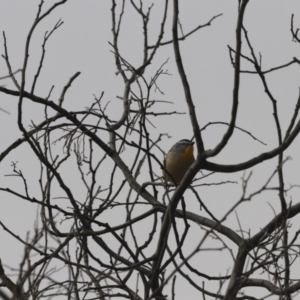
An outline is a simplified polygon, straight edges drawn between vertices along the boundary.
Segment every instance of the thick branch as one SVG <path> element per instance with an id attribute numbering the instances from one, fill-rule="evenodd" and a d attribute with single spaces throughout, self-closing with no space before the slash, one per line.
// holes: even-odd
<path id="1" fill-rule="evenodd" d="M 296 292 L 300 290 L 300 283 L 299 281 L 285 289 L 278 287 L 271 282 L 267 280 L 261 279 L 241 279 L 241 283 L 242 287 L 263 287 L 265 288 L 273 294 L 278 295 L 283 295 L 287 293 L 292 293 Z"/>
<path id="2" fill-rule="evenodd" d="M 202 153 L 204 150 L 204 146 L 198 122 L 192 97 L 188 81 L 185 72 L 182 60 L 179 46 L 178 35 L 178 23 L 179 9 L 178 0 L 174 0 L 173 3 L 174 7 L 173 22 L 172 28 L 173 36 L 173 45 L 176 63 L 177 64 L 178 72 L 180 76 L 185 95 L 185 99 L 187 103 L 190 117 L 193 129 L 194 136 L 196 141 L 198 153 Z"/>
<path id="3" fill-rule="evenodd" d="M 265 152 L 245 162 L 237 164 L 231 165 L 223 165 L 210 162 L 206 161 L 204 164 L 203 169 L 211 171 L 226 173 L 231 173 L 240 171 L 245 170 L 265 161 L 271 159 L 275 157 L 279 154 L 284 152 L 292 143 L 300 131 L 300 121 L 298 121 L 298 122 L 294 129 L 281 145 L 268 152 Z"/>
<path id="4" fill-rule="evenodd" d="M 215 156 L 225 147 L 229 140 L 234 130 L 236 118 L 237 116 L 239 96 L 240 74 L 240 59 L 242 44 L 242 39 L 241 35 L 243 23 L 244 13 L 249 0 L 244 0 L 240 6 L 238 18 L 236 32 L 236 48 L 235 63 L 235 67 L 233 95 L 233 101 L 232 105 L 231 118 L 229 126 L 221 141 L 214 149 L 206 151 L 206 156 L 209 157 Z"/>

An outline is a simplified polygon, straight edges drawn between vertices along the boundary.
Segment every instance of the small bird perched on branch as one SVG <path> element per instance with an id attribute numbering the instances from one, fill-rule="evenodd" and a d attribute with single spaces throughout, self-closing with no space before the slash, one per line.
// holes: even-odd
<path id="1" fill-rule="evenodd" d="M 193 153 L 194 147 L 193 149 L 194 142 L 184 139 L 174 144 L 165 157 L 163 165 L 164 165 L 163 174 L 164 181 L 179 184 L 182 179 L 189 168 L 195 160 Z"/>

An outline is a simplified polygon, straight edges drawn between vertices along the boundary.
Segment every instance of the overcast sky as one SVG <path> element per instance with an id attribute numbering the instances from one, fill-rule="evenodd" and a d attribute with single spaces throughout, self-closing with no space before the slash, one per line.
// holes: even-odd
<path id="1" fill-rule="evenodd" d="M 59 7 L 36 28 L 31 43 L 26 88 L 30 86 L 40 60 L 42 42 L 45 31 L 50 31 L 60 18 L 64 23 L 48 41 L 45 60 L 35 94 L 45 98 L 54 84 L 51 100 L 56 101 L 71 76 L 80 71 L 81 75 L 76 79 L 68 93 L 65 106 L 71 110 L 82 110 L 94 103 L 94 94 L 98 96 L 104 91 L 103 103 L 108 103 L 107 113 L 116 121 L 122 113 L 122 103 L 116 96 L 122 96 L 124 86 L 121 76 L 117 76 L 111 45 L 111 1 L 89 0 L 72 0 Z M 238 1 L 229 0 L 189 1 L 180 2 L 180 18 L 185 34 L 200 24 L 206 24 L 213 16 L 224 14 L 212 22 L 211 26 L 201 29 L 181 43 L 182 56 L 198 117 L 201 126 L 214 121 L 228 122 L 230 118 L 233 84 L 233 70 L 229 57 L 227 46 L 235 47 L 235 31 Z M 290 30 L 291 14 L 295 14 L 295 27 L 300 27 L 300 1 L 269 0 L 259 1 L 251 0 L 247 8 L 244 23 L 257 55 L 261 52 L 263 70 L 290 62 L 295 57 L 299 58 L 299 45 L 292 41 Z M 239 163 L 277 146 L 277 138 L 271 103 L 264 92 L 263 86 L 256 75 L 242 74 L 241 79 L 240 103 L 237 125 L 250 132 L 258 139 L 268 145 L 263 145 L 244 133 L 236 131 L 230 142 L 221 154 L 212 161 L 224 164 Z M 25 40 L 36 14 L 39 2 L 34 0 L 0 0 L 0 29 L 6 33 L 10 61 L 14 71 L 21 68 L 24 60 Z M 151 78 L 162 64 L 168 60 L 166 67 L 170 75 L 163 76 L 158 85 L 164 94 L 157 92 L 152 94 L 153 99 L 170 101 L 174 104 L 156 104 L 153 110 L 187 112 L 183 91 L 175 64 L 172 44 L 160 48 L 156 57 L 145 73 L 146 78 Z M 269 85 L 277 101 L 282 128 L 285 133 L 299 94 L 299 66 L 295 65 L 267 76 Z M 119 44 L 121 55 L 135 67 L 142 65 L 143 46 L 141 21 L 131 7 L 127 4 Z M 0 194 L 0 220 L 17 234 L 24 237 L 26 231 L 32 228 L 36 213 L 32 206 L 6 194 Z M 266 224 L 274 214 L 271 205 L 279 213 L 280 205 L 276 192 L 271 192 L 237 208 L 244 229 L 254 233 Z M 237 180 L 238 184 L 226 185 L 214 188 L 202 188 L 201 195 L 209 208 L 220 218 L 238 200 L 241 193 L 240 180 L 242 173 L 223 176 L 217 174 L 212 181 Z M 0 165 L 1 187 L 14 187 L 21 180 L 3 176 L 12 173 L 11 162 L 16 162 L 29 179 L 31 193 L 38 195 L 37 180 L 39 168 L 28 146 L 24 146 L 11 153 Z M 156 125 L 150 131 L 154 140 L 162 133 L 167 133 L 172 137 L 163 139 L 161 146 L 166 152 L 177 140 L 193 137 L 188 114 L 151 119 Z M 21 136 L 17 123 L 17 99 L 0 93 L 0 107 L 11 114 L 1 112 L 0 153 Z M 8 234 L 0 230 L 1 243 L 0 256 L 5 263 L 18 265 L 22 249 Z M 300 142 L 298 138 L 283 156 L 292 156 L 292 161 L 286 164 L 285 184 L 299 184 L 299 173 L 300 159 L 299 152 Z M 276 167 L 277 159 L 263 163 L 255 168 L 249 187 L 251 192 L 263 185 Z M 150 42 L 155 42 L 161 21 L 163 1 L 145 1 L 145 6 L 154 3 L 149 29 Z M 31 122 L 37 124 L 43 120 L 43 108 L 25 100 L 24 123 L 29 126 Z M 217 124 L 204 131 L 203 136 L 206 149 L 212 148 L 220 140 L 226 127 Z M 170 40 L 172 15 L 170 9 L 164 40 Z M 236 218 L 233 213 L 224 224 L 238 230 Z M 219 271 L 224 274 L 229 264 L 216 258 L 216 269 L 210 272 L 215 275 L 220 263 L 225 268 Z M 188 210 L 199 211 L 198 201 L 191 200 L 187 205 Z M 0 77 L 8 74 L 4 59 L 0 63 Z M 298 201 L 299 193 L 296 188 L 289 196 L 293 204 Z M 0 83 L 15 90 L 13 83 L 8 79 Z M 190 300 L 197 295 L 188 283 Z M 242 62 L 242 69 L 252 70 L 248 63 Z M 187 292 L 178 290 L 177 296 L 180 300 Z M 54 1 L 46 0 L 44 9 L 52 5 Z M 243 41 L 243 53 L 249 54 L 249 50 Z M 1 54 L 4 54 L 3 39 L 0 39 Z M 156 164 L 155 170 L 159 175 L 160 167 Z M 103 140 L 108 141 L 108 136 L 104 135 Z M 67 177 L 72 181 L 72 172 Z M 163 158 L 162 154 L 157 152 L 158 157 Z M 197 229 L 192 229 L 197 234 Z"/>

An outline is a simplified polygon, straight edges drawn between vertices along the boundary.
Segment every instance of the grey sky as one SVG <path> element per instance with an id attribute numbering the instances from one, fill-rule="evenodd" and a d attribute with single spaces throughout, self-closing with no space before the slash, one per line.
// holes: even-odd
<path id="1" fill-rule="evenodd" d="M 109 102 L 107 111 L 111 118 L 117 120 L 122 113 L 122 101 L 116 98 L 123 94 L 123 84 L 121 76 L 117 76 L 111 47 L 108 42 L 112 41 L 111 26 L 110 1 L 83 0 L 72 0 L 57 9 L 39 25 L 32 38 L 26 86 L 30 86 L 40 60 L 42 42 L 45 31 L 50 31 L 60 18 L 64 23 L 48 41 L 44 66 L 35 93 L 45 98 L 54 84 L 51 100 L 57 101 L 63 87 L 77 71 L 82 72 L 68 92 L 65 106 L 71 110 L 83 110 L 94 102 L 94 94 L 98 96 L 104 91 L 103 103 Z M 218 121 L 228 122 L 230 118 L 233 83 L 233 70 L 229 57 L 227 45 L 235 47 L 235 30 L 237 14 L 237 1 L 230 0 L 196 1 L 181 1 L 180 18 L 185 34 L 200 24 L 206 24 L 214 15 L 224 14 L 212 22 L 211 26 L 199 30 L 180 44 L 184 63 L 200 125 Z M 300 27 L 300 1 L 265 0 L 261 1 L 251 0 L 246 11 L 245 24 L 257 56 L 261 52 L 263 70 L 290 62 L 295 57 L 299 58 L 299 45 L 293 42 L 290 30 L 291 13 L 295 13 L 295 27 Z M 240 103 L 237 125 L 250 132 L 268 146 L 260 144 L 248 135 L 237 130 L 224 151 L 211 161 L 226 164 L 242 162 L 276 147 L 277 139 L 271 105 L 257 76 L 244 73 L 241 77 Z M 14 70 L 22 68 L 26 37 L 37 11 L 38 1 L 10 0 L 0 0 L 0 29 L 6 33 L 10 61 Z M 188 112 L 175 63 L 172 44 L 161 48 L 145 75 L 149 80 L 163 63 L 170 59 L 165 67 L 170 75 L 162 76 L 158 85 L 165 94 L 153 93 L 151 98 L 173 102 L 173 104 L 157 103 L 152 110 Z M 279 113 L 284 132 L 293 113 L 299 90 L 299 66 L 296 64 L 286 69 L 277 71 L 267 76 L 268 83 L 277 101 Z M 243 229 L 255 233 L 267 223 L 274 215 L 272 208 L 278 213 L 280 206 L 276 192 L 272 192 L 240 206 L 237 210 Z M 201 191 L 202 200 L 220 218 L 241 196 L 240 180 L 242 172 L 228 175 L 216 174 L 212 181 L 238 180 L 238 184 L 230 184 L 217 187 L 203 187 Z M 32 229 L 36 213 L 32 206 L 6 194 L 2 194 L 0 200 L 0 220 L 17 234 L 24 237 L 26 232 Z M 28 145 L 14 151 L 0 165 L 1 187 L 14 187 L 21 180 L 3 175 L 12 174 L 11 161 L 18 161 L 18 166 L 28 178 L 31 193 L 39 196 L 37 180 L 39 167 Z M 136 68 L 142 63 L 142 36 L 141 21 L 127 4 L 119 45 L 121 55 Z M 165 152 L 178 140 L 192 137 L 192 130 L 188 114 L 149 119 L 156 125 L 150 130 L 154 139 L 161 133 L 168 133 L 172 138 L 164 138 L 160 146 Z M 17 123 L 17 99 L 0 93 L 0 107 L 10 112 L 10 116 L 1 112 L 0 153 L 21 135 Z M 1 238 L 0 257 L 8 264 L 17 266 L 23 248 L 1 229 Z M 283 156 L 291 155 L 293 160 L 286 163 L 286 184 L 298 184 L 300 160 L 299 152 L 300 142 L 298 138 Z M 249 186 L 249 193 L 262 186 L 276 167 L 277 160 L 271 160 L 255 167 Z M 206 149 L 215 147 L 225 131 L 226 126 L 214 125 L 202 132 Z M 25 100 L 24 121 L 28 126 L 32 122 L 37 124 L 44 119 L 43 108 Z M 154 3 L 149 32 L 150 39 L 154 42 L 160 26 L 162 1 L 145 1 L 145 3 Z M 177 299 L 187 298 L 195 300 L 198 295 L 188 283 L 178 278 L 181 287 L 176 290 Z M 224 274 L 230 263 L 220 255 L 214 255 L 214 265 L 211 269 L 211 274 Z M 199 211 L 199 203 L 188 192 L 186 199 L 187 209 L 205 215 L 205 211 Z M 202 264 L 209 274 L 210 257 L 202 253 L 191 260 Z M 224 224 L 239 231 L 235 214 L 231 214 Z M 0 59 L 0 77 L 8 74 L 5 61 Z M 299 192 L 296 188 L 289 196 L 293 204 L 298 201 Z M 78 177 L 65 170 L 70 184 L 79 181 Z M 165 39 L 171 39 L 171 16 L 170 12 Z M 195 236 L 194 243 L 199 241 L 199 227 L 193 227 L 190 234 Z M 14 90 L 14 84 L 8 79 L 0 83 Z M 250 54 L 244 41 L 242 53 Z M 241 69 L 253 68 L 243 61 Z M 138 181 L 149 180 L 145 172 Z M 159 166 L 155 165 L 154 170 L 159 176 L 161 171 Z M 130 153 L 125 151 L 122 157 L 130 159 Z M 52 5 L 53 1 L 45 0 L 45 7 Z M 4 54 L 3 39 L 1 39 L 1 54 Z M 100 137 L 108 142 L 108 134 Z M 156 155 L 162 159 L 163 155 L 157 150 Z M 300 227 L 294 223 L 295 231 Z M 79 198 L 83 196 L 78 188 Z M 193 248 L 193 241 L 187 247 Z"/>

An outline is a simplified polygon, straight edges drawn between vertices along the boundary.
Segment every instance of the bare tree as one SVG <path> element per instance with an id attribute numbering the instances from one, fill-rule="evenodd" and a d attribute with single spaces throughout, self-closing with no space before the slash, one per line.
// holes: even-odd
<path id="1" fill-rule="evenodd" d="M 80 72 L 71 76 L 57 99 L 52 98 L 52 88 L 47 97 L 38 96 L 36 92 L 46 53 L 47 42 L 63 23 L 60 19 L 50 31 L 45 33 L 39 64 L 32 82 L 27 78 L 28 61 L 33 34 L 41 21 L 67 2 L 62 0 L 45 9 L 41 0 L 35 19 L 26 39 L 25 53 L 19 82 L 13 72 L 9 56 L 9 45 L 3 32 L 5 58 L 9 75 L 15 86 L 13 90 L 0 85 L 0 93 L 14 96 L 17 101 L 17 121 L 21 136 L 0 154 L 1 163 L 8 156 L 13 159 L 13 149 L 29 146 L 40 169 L 40 177 L 35 179 L 39 187 L 39 198 L 31 194 L 31 183 L 16 163 L 12 163 L 12 181 L 22 180 L 12 188 L 1 186 L 2 195 L 9 194 L 38 208 L 34 229 L 26 237 L 20 236 L 0 220 L 1 227 L 25 249 L 18 268 L 0 261 L 0 299 L 40 299 L 44 298 L 97 299 L 127 298 L 132 299 L 176 299 L 176 290 L 192 288 L 200 292 L 198 297 L 204 299 L 264 299 L 271 296 L 275 299 L 293 299 L 300 291 L 299 271 L 292 266 L 299 263 L 299 245 L 297 241 L 300 230 L 291 229 L 292 222 L 300 211 L 300 203 L 290 204 L 289 193 L 294 186 L 286 187 L 284 165 L 290 159 L 283 154 L 295 140 L 300 130 L 299 112 L 300 96 L 295 100 L 294 109 L 286 128 L 281 124 L 276 100 L 267 80 L 268 75 L 300 63 L 296 57 L 287 63 L 267 69 L 262 69 L 261 56 L 257 55 L 244 22 L 244 18 L 249 0 L 238 1 L 235 44 L 229 47 L 229 56 L 234 72 L 230 122 L 212 121 L 200 126 L 179 43 L 198 31 L 213 24 L 221 15 L 210 16 L 206 22 L 184 34 L 179 18 L 179 0 L 165 0 L 160 22 L 160 29 L 153 44 L 149 40 L 149 24 L 153 7 L 144 1 L 112 1 L 111 11 L 112 27 L 111 51 L 115 59 L 116 74 L 123 79 L 123 95 L 116 100 L 123 103 L 122 113 L 116 121 L 107 111 L 104 93 L 95 96 L 93 104 L 84 110 L 76 111 L 66 108 L 65 101 Z M 172 118 L 182 112 L 154 110 L 167 101 L 155 99 L 154 92 L 161 93 L 160 78 L 168 74 L 167 61 L 160 65 L 154 60 L 158 52 L 167 45 L 173 45 L 173 52 L 181 82 L 197 154 L 194 162 L 179 184 L 166 186 L 156 168 L 164 168 L 161 157 L 166 153 L 159 146 L 166 133 L 152 133 L 154 118 Z M 232 164 L 215 163 L 213 159 L 221 154 L 236 131 L 248 135 L 256 142 L 263 143 L 254 134 L 237 125 L 241 81 L 242 73 L 252 74 L 259 79 L 271 105 L 278 144 L 268 151 L 253 155 L 249 160 Z M 224 223 L 242 204 L 270 191 L 276 191 L 281 208 L 257 233 L 244 230 L 237 215 L 237 226 L 231 227 Z M 137 68 L 121 54 L 120 34 L 127 5 L 140 17 L 143 34 L 143 59 Z M 201 199 L 200 187 L 211 187 L 235 183 L 228 174 L 241 171 L 243 175 L 237 188 L 243 190 L 234 205 L 220 217 Z M 274 171 L 257 189 L 248 191 L 253 169 L 266 160 L 274 160 Z M 223 125 L 226 129 L 218 143 L 211 149 L 206 149 L 203 131 L 214 125 Z M 43 117 L 32 114 L 30 127 L 24 121 L 24 100 L 44 108 Z M 229 269 L 223 274 L 213 262 L 215 255 L 228 258 Z M 193 212 L 186 209 L 186 198 L 192 198 L 199 202 L 201 210 Z M 167 16 L 172 16 L 172 39 L 165 38 Z M 298 31 L 294 26 L 294 16 L 291 16 L 291 32 L 293 41 L 300 43 Z M 202 257 L 210 259 L 210 269 L 206 269 L 200 262 Z M 150 63 L 158 66 L 154 75 L 149 70 Z M 78 180 L 71 177 L 81 178 L 81 194 L 78 193 Z M 248 63 L 249 69 L 242 69 L 241 61 Z M 178 284 L 180 280 L 187 285 Z"/>

